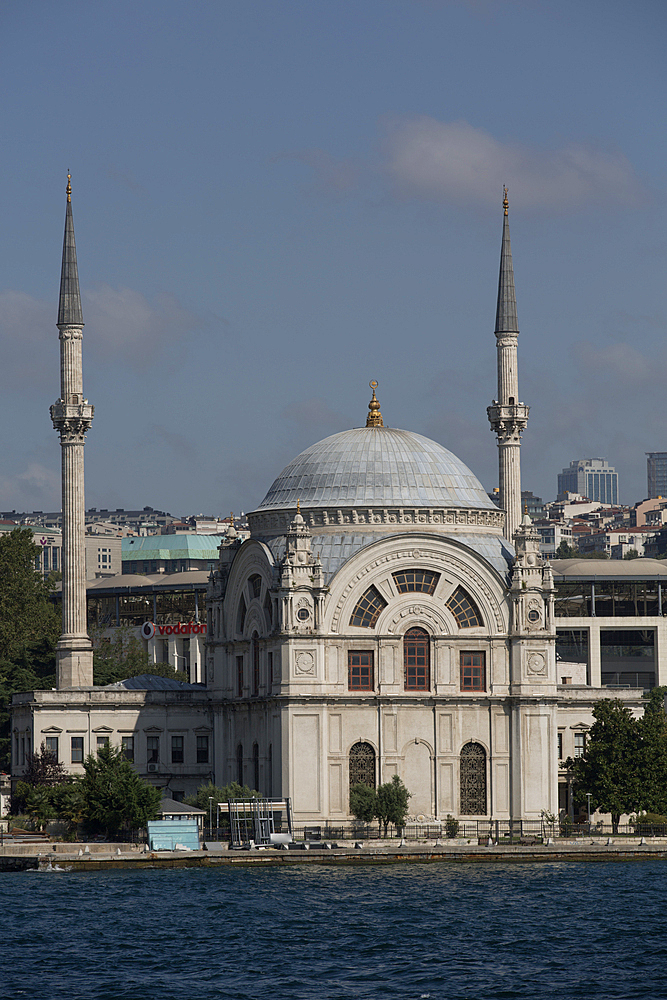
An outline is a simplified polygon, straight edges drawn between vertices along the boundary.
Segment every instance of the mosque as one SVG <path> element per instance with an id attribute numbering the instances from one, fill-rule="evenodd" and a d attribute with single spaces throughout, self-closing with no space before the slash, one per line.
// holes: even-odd
<path id="1" fill-rule="evenodd" d="M 640 713 L 643 688 L 667 682 L 667 624 L 662 613 L 666 566 L 642 559 L 614 567 L 589 561 L 543 562 L 538 534 L 521 510 L 520 448 L 530 409 L 518 399 L 518 328 L 506 190 L 495 330 L 498 391 L 486 413 L 498 444 L 500 507 L 494 504 L 469 468 L 445 447 L 418 434 L 385 425 L 374 381 L 365 425 L 330 436 L 306 449 L 282 471 L 256 509 L 248 514 L 250 537 L 242 540 L 232 525 L 220 546 L 218 562 L 208 578 L 204 672 L 193 685 L 148 675 L 105 688 L 93 685 L 93 650 L 87 633 L 84 532 L 84 443 L 95 412 L 83 393 L 81 308 L 69 182 L 59 310 L 61 394 L 50 412 L 62 449 L 63 531 L 63 633 L 57 649 L 57 688 L 14 695 L 12 707 L 12 781 L 23 776 L 30 748 L 45 744 L 73 774 L 81 773 L 85 756 L 107 740 L 120 747 L 139 773 L 177 799 L 206 782 L 247 784 L 270 798 L 290 797 L 295 823 L 339 823 L 349 818 L 349 790 L 354 783 L 382 784 L 398 774 L 411 792 L 410 815 L 418 819 L 530 819 L 573 808 L 563 761 L 583 751 L 595 701 L 612 693 Z M 637 630 L 652 637 L 648 672 L 627 674 L 624 649 Z"/>
<path id="2" fill-rule="evenodd" d="M 213 697 L 217 780 L 244 782 L 271 795 L 291 796 L 296 821 L 336 820 L 349 816 L 349 787 L 360 781 L 376 786 L 398 774 L 411 792 L 410 813 L 422 817 L 533 818 L 557 810 L 557 698 L 552 573 L 540 558 L 538 535 L 520 516 L 520 444 L 529 409 L 518 399 L 516 306 L 509 229 L 506 191 L 495 337 L 498 354 L 498 393 L 487 413 L 499 447 L 501 508 L 496 507 L 468 466 L 444 447 L 418 434 L 385 426 L 373 383 L 366 425 L 333 435 L 303 451 L 281 472 L 256 510 L 248 514 L 251 537 L 242 544 L 226 540 L 208 590 L 207 683 Z"/>

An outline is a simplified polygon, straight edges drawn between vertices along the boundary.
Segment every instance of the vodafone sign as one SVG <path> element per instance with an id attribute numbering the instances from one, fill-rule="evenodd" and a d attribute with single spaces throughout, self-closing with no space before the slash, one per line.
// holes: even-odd
<path id="1" fill-rule="evenodd" d="M 179 623 L 175 625 L 156 625 L 152 622 L 146 621 L 141 628 L 141 634 L 144 639 L 148 640 L 152 639 L 155 635 L 164 636 L 179 635 L 202 634 L 206 634 L 206 624 L 199 622 Z"/>

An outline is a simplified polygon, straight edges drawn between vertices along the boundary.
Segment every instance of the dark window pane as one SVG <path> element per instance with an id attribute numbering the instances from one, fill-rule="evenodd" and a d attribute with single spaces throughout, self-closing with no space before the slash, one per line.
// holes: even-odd
<path id="1" fill-rule="evenodd" d="M 349 690 L 362 690 L 369 691 L 373 690 L 374 683 L 373 674 L 373 651 L 348 651 L 348 684 Z"/>
<path id="2" fill-rule="evenodd" d="M 485 691 L 485 656 L 484 652 L 478 651 L 473 652 L 461 652 L 460 657 L 461 681 L 461 691 Z"/>
<path id="3" fill-rule="evenodd" d="M 439 578 L 439 574 L 425 570 L 412 569 L 397 572 L 392 575 L 399 593 L 416 592 L 426 593 L 432 595 L 434 592 Z"/>
<path id="4" fill-rule="evenodd" d="M 427 632 L 420 628 L 413 628 L 406 633 L 404 639 L 404 685 L 406 690 L 428 690 L 430 686 L 430 638 Z"/>
<path id="5" fill-rule="evenodd" d="M 460 628 L 480 627 L 483 624 L 481 616 L 475 603 L 462 587 L 458 587 L 446 603 L 446 605 L 454 616 Z"/>
<path id="6" fill-rule="evenodd" d="M 371 586 L 364 594 L 355 607 L 350 620 L 350 624 L 355 626 L 373 628 L 387 603 L 375 586 Z"/>

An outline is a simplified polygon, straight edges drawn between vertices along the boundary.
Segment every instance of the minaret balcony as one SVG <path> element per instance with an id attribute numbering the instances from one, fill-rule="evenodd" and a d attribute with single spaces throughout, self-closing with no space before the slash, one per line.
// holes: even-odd
<path id="1" fill-rule="evenodd" d="M 488 418 L 493 432 L 500 435 L 513 434 L 521 434 L 527 425 L 530 407 L 522 403 L 502 404 L 495 402 L 487 408 Z"/>

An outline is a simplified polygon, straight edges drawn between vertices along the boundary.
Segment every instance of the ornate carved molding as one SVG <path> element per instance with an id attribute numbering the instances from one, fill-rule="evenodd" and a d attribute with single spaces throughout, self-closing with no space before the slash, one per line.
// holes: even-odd
<path id="1" fill-rule="evenodd" d="M 429 525 L 445 526 L 450 525 L 502 529 L 504 524 L 504 512 L 500 510 L 461 508 L 392 507 L 358 508 L 333 508 L 303 509 L 301 512 L 310 528 L 345 526 L 351 527 L 364 526 L 368 527 L 414 525 L 421 527 Z M 252 534 L 260 535 L 265 532 L 276 533 L 286 533 L 295 515 L 291 510 L 277 511 L 260 511 L 248 514 Z"/>
<path id="2" fill-rule="evenodd" d="M 504 632 L 504 622 L 500 606 L 491 589 L 480 574 L 471 569 L 469 565 L 453 552 L 448 552 L 446 555 L 423 544 L 418 548 L 404 548 L 382 556 L 364 566 L 346 585 L 339 599 L 332 616 L 332 630 L 337 631 L 343 607 L 356 585 L 385 564 L 399 560 L 409 560 L 424 559 L 444 566 L 450 574 L 455 574 L 462 580 L 468 582 L 471 588 L 483 594 L 495 620 L 495 625 L 498 632 Z M 434 601 L 426 595 L 415 595 L 415 599 L 426 607 Z"/>

